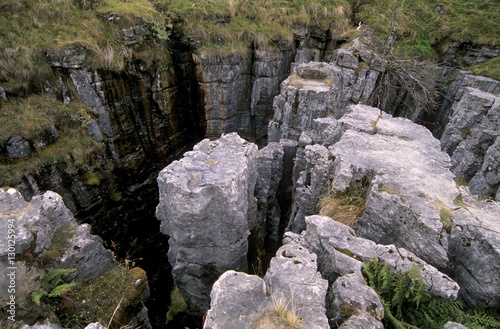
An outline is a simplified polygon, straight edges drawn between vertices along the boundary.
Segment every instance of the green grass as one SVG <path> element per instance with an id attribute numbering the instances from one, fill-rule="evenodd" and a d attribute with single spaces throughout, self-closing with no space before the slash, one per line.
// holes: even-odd
<path id="1" fill-rule="evenodd" d="M 191 1 L 185 0 L 159 0 L 160 7 L 172 15 L 178 17 L 185 22 L 185 33 L 194 37 L 201 42 L 201 51 L 224 54 L 240 53 L 252 44 L 261 48 L 276 47 L 284 41 L 289 42 L 293 40 L 293 27 L 297 24 L 314 24 L 326 29 L 331 28 L 332 33 L 339 35 L 350 28 L 348 19 L 350 8 L 348 0 L 316 0 L 312 1 L 298 0 L 222 0 L 218 1 L 208 0 Z"/>
<path id="2" fill-rule="evenodd" d="M 102 149 L 102 144 L 95 141 L 83 130 L 73 130 L 64 128 L 60 133 L 61 136 L 57 142 L 48 146 L 42 150 L 33 154 L 29 159 L 15 163 L 5 164 L 0 164 L 0 186 L 14 186 L 19 183 L 26 174 L 39 172 L 42 168 L 49 165 L 58 163 L 76 166 L 86 166 L 93 161 L 93 155 Z"/>
<path id="3" fill-rule="evenodd" d="M 478 64 L 475 65 L 471 67 L 470 68 L 471 71 L 478 75 L 486 76 L 497 80 L 500 80 L 500 57 L 495 57 L 485 62 Z"/>
<path id="4" fill-rule="evenodd" d="M 104 13 L 115 13 L 119 15 L 127 17 L 130 21 L 140 17 L 146 21 L 151 22 L 161 18 L 161 15 L 152 2 L 147 0 L 101 0 L 98 7 L 95 9 L 99 12 Z"/>
<path id="5" fill-rule="evenodd" d="M 181 313 L 186 312 L 187 308 L 187 305 L 179 291 L 178 287 L 175 287 L 170 296 L 171 298 L 169 309 L 166 316 L 166 324 L 167 324 L 172 321 L 177 314 Z"/>
<path id="6" fill-rule="evenodd" d="M 442 0 L 438 2 L 418 0 L 364 0 L 359 8 L 356 17 L 356 21 L 363 21 L 366 25 L 374 30 L 377 36 L 387 38 L 393 25 L 397 23 L 395 51 L 397 55 L 408 58 L 413 58 L 417 57 L 422 59 L 433 60 L 437 59 L 436 50 L 443 51 L 454 42 L 464 42 L 468 41 L 479 44 L 500 45 L 500 27 L 497 23 L 500 19 L 500 4 L 496 1 L 470 0 L 457 1 L 453 0 Z"/>
<path id="7" fill-rule="evenodd" d="M 129 270 L 125 267 L 120 265 L 115 267 L 96 278 L 84 282 L 73 288 L 72 296 L 63 300 L 61 304 L 58 308 L 59 312 L 58 316 L 64 327 L 75 328 L 84 328 L 88 323 L 95 322 L 100 322 L 107 327 L 114 315 L 116 320 L 118 313 L 114 313 L 118 305 L 123 306 L 127 306 L 136 296 L 136 288 L 133 282 L 137 279 L 135 276 L 135 269 Z M 114 326 L 116 329 L 116 322 Z"/>
<path id="8" fill-rule="evenodd" d="M 28 140 L 32 140 L 38 137 L 51 127 L 55 127 L 60 137 L 53 143 L 34 151 L 29 159 L 20 161 L 0 163 L 0 186 L 13 186 L 21 181 L 25 174 L 39 171 L 45 166 L 57 163 L 70 163 L 75 166 L 85 165 L 91 161 L 93 153 L 98 152 L 102 147 L 101 143 L 94 141 L 88 134 L 86 127 L 91 118 L 88 107 L 77 101 L 64 104 L 51 95 L 41 94 L 19 99 L 11 99 L 0 108 L 0 119 L 2 123 L 2 129 L 0 129 L 0 141 L 6 141 L 10 136 L 19 135 Z"/>
<path id="9" fill-rule="evenodd" d="M 45 55 L 47 49 L 60 53 L 65 47 L 78 45 L 87 50 L 86 55 L 88 66 L 92 68 L 106 68 L 117 71 L 123 70 L 127 61 L 133 57 L 135 49 L 123 45 L 119 35 L 119 29 L 143 21 L 150 23 L 157 22 L 163 23 L 165 18 L 154 6 L 152 2 L 145 0 L 102 0 L 95 10 L 91 8 L 88 1 L 76 0 L 3 0 L 0 6 L 0 39 L 1 43 L 0 52 L 0 81 L 5 89 L 40 90 L 41 81 L 49 80 L 54 75 Z M 122 19 L 118 20 L 108 20 L 106 15 L 109 13 L 121 15 Z"/>
<path id="10" fill-rule="evenodd" d="M 20 135 L 26 139 L 32 139 L 38 136 L 52 125 L 62 125 L 77 129 L 89 122 L 91 118 L 89 112 L 89 108 L 81 102 L 75 101 L 68 104 L 64 104 L 51 95 L 47 94 L 42 94 L 18 99 L 12 99 L 5 103 L 0 110 L 0 120 L 2 120 L 2 128 L 0 131 L 0 140 L 4 140 L 13 135 Z"/>

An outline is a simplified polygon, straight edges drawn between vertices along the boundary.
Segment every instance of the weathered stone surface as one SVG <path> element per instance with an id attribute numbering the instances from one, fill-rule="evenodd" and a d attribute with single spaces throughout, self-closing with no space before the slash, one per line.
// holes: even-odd
<path id="1" fill-rule="evenodd" d="M 83 67 L 85 64 L 85 58 L 88 50 L 82 46 L 78 45 L 70 45 L 72 46 L 67 46 L 63 49 L 63 53 L 62 55 L 51 50 L 47 50 L 46 54 L 52 66 L 56 67 L 65 68 L 77 69 Z"/>
<path id="2" fill-rule="evenodd" d="M 309 208 L 302 206 L 305 215 L 313 215 L 320 195 L 326 193 L 325 187 L 329 184 L 331 191 L 344 191 L 352 181 L 359 181 L 365 177 L 370 177 L 373 185 L 388 185 L 407 194 L 414 210 L 421 215 L 415 215 L 419 220 L 408 221 L 411 228 L 406 232 L 414 237 L 414 229 L 427 239 L 434 240 L 433 244 L 426 243 L 420 247 L 422 254 L 428 255 L 430 259 L 437 260 L 433 264 L 447 264 L 446 252 L 441 243 L 442 224 L 439 220 L 439 210 L 433 210 L 432 202 L 446 197 L 451 206 L 453 198 L 458 194 L 451 172 L 447 171 L 448 157 L 440 151 L 438 143 L 426 129 L 402 118 L 393 118 L 377 109 L 366 106 L 357 105 L 350 108 L 350 112 L 337 122 L 333 122 L 330 131 L 335 132 L 339 141 L 327 149 L 320 145 L 310 145 L 305 147 L 305 153 L 318 149 L 314 156 L 305 157 L 309 164 L 300 170 L 302 179 L 297 181 L 296 192 L 299 197 L 296 205 L 309 204 Z M 421 238 L 413 240 L 392 232 L 397 227 L 389 224 L 375 233 L 378 224 L 373 226 L 370 238 L 379 243 L 402 243 L 401 247 L 408 247 L 412 244 L 418 245 Z M 383 195 L 386 201 L 370 203 L 370 197 L 377 197 L 378 194 L 369 195 L 365 215 L 371 214 L 371 207 L 375 206 L 379 208 L 373 211 L 374 218 L 380 218 L 380 207 L 386 203 L 394 211 L 396 203 L 408 212 L 408 206 L 401 201 L 392 200 L 397 196 L 387 193 Z M 303 216 L 292 215 L 290 225 L 298 228 L 295 233 L 304 227 Z M 304 190 L 310 190 L 311 197 L 303 193 Z M 416 159 L 427 159 L 415 164 Z M 390 222 L 394 216 L 387 215 Z"/>
<path id="3" fill-rule="evenodd" d="M 31 293 L 42 289 L 41 284 L 42 278 L 50 268 L 74 268 L 78 269 L 67 278 L 73 282 L 79 282 L 96 277 L 117 264 L 113 257 L 111 252 L 103 247 L 101 238 L 90 234 L 89 224 L 78 225 L 72 214 L 65 206 L 60 195 L 50 191 L 35 197 L 29 202 L 25 201 L 17 190 L 11 188 L 6 190 L 0 189 L 0 231 L 1 235 L 0 244 L 0 266 L 1 270 L 0 285 L 0 302 L 5 306 L 9 297 L 7 293 L 9 284 L 8 271 L 15 267 L 16 277 L 16 313 L 18 322 L 32 323 L 39 319 L 47 319 L 51 322 L 58 321 L 48 307 L 35 305 L 31 300 Z M 2 312 L 6 312 L 2 305 Z"/>
<path id="4" fill-rule="evenodd" d="M 453 322 L 449 321 L 451 322 L 447 322 L 443 327 L 443 329 L 467 329 L 469 328 L 459 323 Z"/>
<path id="5" fill-rule="evenodd" d="M 258 174 L 255 189 L 255 196 L 257 199 L 257 216 L 256 221 L 260 226 L 263 234 L 262 239 L 267 238 L 270 244 L 277 244 L 279 241 L 278 233 L 281 215 L 281 209 L 278 200 L 278 192 L 283 173 L 283 159 L 284 153 L 283 146 L 278 143 L 270 143 L 258 152 L 257 159 L 257 170 Z"/>
<path id="6" fill-rule="evenodd" d="M 280 94 L 275 97 L 273 105 L 274 111 L 274 118 L 269 122 L 268 135 L 269 141 L 277 142 L 282 138 L 298 141 L 302 133 L 306 133 L 312 129 L 312 124 L 315 119 L 331 116 L 338 118 L 343 115 L 348 105 L 359 102 L 368 102 L 375 88 L 380 71 L 385 70 L 385 65 L 381 64 L 382 60 L 372 51 L 355 47 L 350 50 L 338 50 L 337 62 L 327 63 L 310 62 L 301 64 L 296 67 L 293 74 L 282 83 Z M 367 61 L 368 67 L 358 71 L 353 69 L 357 64 L 358 58 Z"/>
<path id="7" fill-rule="evenodd" d="M 384 328 L 383 324 L 379 321 L 375 320 L 373 317 L 369 316 L 365 313 L 365 314 L 358 315 L 354 315 L 352 316 L 344 322 L 342 324 L 338 329 L 351 329 L 355 328 L 372 329 L 382 329 Z"/>
<path id="8" fill-rule="evenodd" d="M 0 87 L 0 101 L 7 101 L 8 99 L 4 88 Z"/>
<path id="9" fill-rule="evenodd" d="M 211 296 L 211 309 L 208 311 L 204 329 L 231 329 L 254 328 L 261 318 L 279 306 L 286 308 L 301 318 L 301 324 L 302 328 L 321 329 L 329 329 L 325 306 L 325 300 L 328 284 L 317 271 L 316 256 L 301 245 L 291 243 L 281 247 L 271 261 L 270 267 L 263 280 L 258 277 L 232 271 L 225 272 L 213 286 Z"/>
<path id="10" fill-rule="evenodd" d="M 293 54 L 292 48 L 280 51 L 262 50 L 249 51 L 243 55 L 235 55 L 225 58 L 215 55 L 200 54 L 193 57 L 197 67 L 197 79 L 200 87 L 206 122 L 206 136 L 210 138 L 218 138 L 222 133 L 236 132 L 246 139 L 256 141 L 266 136 L 267 132 L 267 123 L 272 113 L 272 99 L 278 93 L 280 84 L 288 74 Z"/>
<path id="11" fill-rule="evenodd" d="M 269 268 L 264 278 L 268 288 L 272 293 L 271 297 L 277 300 L 281 299 L 294 306 L 296 312 L 302 319 L 301 324 L 306 328 L 329 328 L 326 315 L 325 302 L 325 298 L 328 286 L 328 282 L 323 279 L 317 268 L 316 255 L 300 244 L 291 243 L 283 245 L 277 252 L 276 255 L 272 260 Z"/>
<path id="12" fill-rule="evenodd" d="M 454 175 L 450 170 L 450 157 L 442 151 L 439 143 L 427 129 L 403 118 L 395 118 L 377 109 L 364 105 L 353 105 L 342 118 L 318 118 L 294 130 L 294 136 L 300 136 L 294 171 L 294 201 L 289 226 L 294 232 L 299 232 L 305 228 L 304 216 L 316 214 L 319 197 L 328 191 L 343 191 L 354 182 L 367 178 L 370 182 L 364 214 L 355 226 L 355 230 L 360 236 L 382 244 L 393 244 L 411 251 L 423 260 L 439 269 L 449 271 L 460 262 L 453 254 L 450 243 L 457 198 L 460 193 L 453 179 Z M 491 305 L 497 303 L 488 290 L 498 283 L 481 279 L 481 288 L 476 286 L 471 277 L 480 276 L 494 270 L 487 263 L 490 256 L 497 264 L 500 255 L 490 245 L 496 245 L 496 238 L 488 236 L 483 229 L 481 240 L 489 241 L 478 247 L 489 256 L 473 258 L 480 262 L 466 268 L 457 267 L 460 273 L 452 275 L 463 288 L 460 293 L 473 305 Z M 493 221 L 487 223 L 487 229 L 499 232 L 498 223 Z M 488 209 L 489 216 L 497 216 L 497 203 Z M 322 105 L 318 101 L 316 112 L 329 107 L 329 103 Z M 475 218 L 465 219 L 474 226 Z M 495 172 L 497 166 L 493 165 L 489 170 Z M 465 271 L 475 273 L 467 277 Z M 280 96 L 286 95 L 288 91 L 284 90 Z M 310 113 L 302 112 L 304 116 L 308 117 Z M 296 113 L 302 113 L 299 106 Z M 316 83 L 310 85 L 315 88 Z"/>
<path id="13" fill-rule="evenodd" d="M 7 156 L 12 159 L 19 159 L 17 158 L 26 159 L 31 156 L 32 149 L 28 141 L 21 136 L 15 135 L 7 140 L 5 148 L 6 148 Z"/>
<path id="14" fill-rule="evenodd" d="M 350 274 L 357 275 L 358 282 L 363 280 L 361 274 L 362 262 L 366 262 L 373 258 L 377 258 L 388 265 L 399 273 L 406 273 L 413 265 L 417 265 L 421 270 L 423 283 L 431 294 L 455 301 L 460 287 L 450 278 L 412 253 L 402 248 L 397 248 L 392 245 L 383 245 L 377 244 L 370 240 L 358 237 L 353 229 L 328 217 L 315 215 L 306 217 L 307 229 L 299 236 L 292 233 L 287 233 L 285 241 L 298 239 L 308 248 L 318 256 L 318 267 L 323 276 L 332 282 L 340 276 Z"/>
<path id="15" fill-rule="evenodd" d="M 381 321 L 384 316 L 384 308 L 376 291 L 367 285 L 354 274 L 345 274 L 334 281 L 329 291 L 330 299 L 329 307 L 328 311 L 332 313 L 331 321 L 334 323 L 342 323 L 347 319 L 353 316 L 359 316 L 365 313 L 369 315 L 377 321 Z"/>
<path id="16" fill-rule="evenodd" d="M 446 50 L 441 57 L 440 62 L 450 66 L 461 67 L 466 67 L 481 63 L 500 55 L 500 47 L 496 46 L 488 45 L 474 44 L 470 42 L 456 42 L 446 48 Z"/>
<path id="17" fill-rule="evenodd" d="M 321 196 L 325 194 L 326 190 L 326 185 L 329 175 L 333 168 L 328 149 L 320 144 L 315 144 L 313 145 L 308 145 L 303 149 L 298 149 L 294 171 L 294 201 L 292 205 L 290 218 L 287 229 L 294 232 L 299 232 L 305 229 L 305 224 L 304 220 L 305 216 L 317 213 L 317 204 Z"/>
<path id="18" fill-rule="evenodd" d="M 500 225 L 499 221 L 500 215 L 500 208 L 499 203 L 479 202 L 468 194 L 466 189 L 462 189 L 463 206 L 454 211 L 452 215 L 453 226 L 449 240 L 450 271 L 455 279 L 461 286 L 461 297 L 470 305 L 476 307 L 489 307 L 494 308 L 500 306 L 500 297 L 497 290 L 500 285 Z"/>
<path id="19" fill-rule="evenodd" d="M 211 293 L 211 306 L 206 316 L 206 320 L 204 326 L 205 329 L 238 329 L 249 328 L 254 321 L 260 317 L 263 313 L 271 304 L 271 300 L 267 295 L 265 282 L 257 276 L 247 274 L 233 271 L 227 271 L 214 283 Z"/>
<path id="20" fill-rule="evenodd" d="M 500 97 L 474 88 L 467 87 L 464 91 L 459 101 L 454 103 L 451 109 L 451 119 L 447 125 L 441 138 L 442 147 L 451 157 L 452 162 L 451 169 L 457 177 L 461 177 L 470 182 L 471 192 L 482 197 L 495 197 L 500 185 L 500 160 L 498 154 L 500 154 L 500 144 L 497 140 L 500 135 Z"/>
<path id="21" fill-rule="evenodd" d="M 209 297 L 211 286 L 221 274 L 228 270 L 245 271 L 247 264 L 247 239 L 251 225 L 255 223 L 255 210 L 254 189 L 256 182 L 257 156 L 257 146 L 242 139 L 234 132 L 223 136 L 215 141 L 205 140 L 199 143 L 179 161 L 175 161 L 160 172 L 158 179 L 160 190 L 160 202 L 157 208 L 157 217 L 161 221 L 161 231 L 170 237 L 169 244 L 169 261 L 173 268 L 172 275 L 188 305 L 193 311 L 202 314 L 209 308 Z"/>

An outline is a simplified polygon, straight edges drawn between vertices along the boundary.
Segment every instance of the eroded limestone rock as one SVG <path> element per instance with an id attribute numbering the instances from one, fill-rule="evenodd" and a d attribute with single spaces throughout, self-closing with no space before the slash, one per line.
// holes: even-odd
<path id="1" fill-rule="evenodd" d="M 60 268 L 71 268 L 76 270 L 66 278 L 71 282 L 79 283 L 94 278 L 117 265 L 110 250 L 104 248 L 100 237 L 90 234 L 90 226 L 86 224 L 78 225 L 71 212 L 66 208 L 61 197 L 56 193 L 48 191 L 42 195 L 33 197 L 30 202 L 26 202 L 17 190 L 10 188 L 5 190 L 0 188 L 0 266 L 1 270 L 0 283 L 0 297 L 2 313 L 7 314 L 4 306 L 10 297 L 8 290 L 10 282 L 8 272 L 14 270 L 16 274 L 15 280 L 16 302 L 16 319 L 18 324 L 31 323 L 44 319 L 49 323 L 58 323 L 58 319 L 46 304 L 36 305 L 31 299 L 31 292 L 47 289 L 42 284 L 42 279 L 49 270 Z M 6 326 L 4 319 L 0 319 L 0 326 Z M 54 325 L 48 323 L 47 328 Z M 146 313 L 145 323 L 148 323 Z"/>
<path id="2" fill-rule="evenodd" d="M 457 299 L 459 288 L 456 282 L 446 275 L 440 272 L 434 267 L 428 264 L 414 254 L 402 248 L 397 248 L 393 245 L 380 245 L 370 240 L 358 237 L 353 229 L 326 216 L 306 216 L 307 228 L 300 236 L 288 232 L 284 241 L 293 240 L 299 241 L 318 255 L 318 266 L 323 276 L 331 281 L 335 280 L 340 276 L 351 274 L 356 274 L 358 279 L 362 281 L 361 271 L 363 263 L 375 258 L 387 264 L 398 273 L 406 273 L 413 265 L 417 265 L 421 270 L 423 283 L 431 294 L 451 300 Z"/>
<path id="3" fill-rule="evenodd" d="M 366 205 L 363 215 L 354 228 L 358 235 L 380 244 L 393 244 L 406 249 L 440 270 L 455 271 L 453 277 L 463 289 L 459 292 L 471 305 L 489 307 L 498 304 L 497 299 L 490 290 L 498 286 L 497 276 L 485 279 L 491 271 L 499 271 L 490 264 L 498 264 L 500 257 L 498 250 L 499 236 L 490 232 L 500 232 L 498 220 L 483 220 L 478 228 L 476 211 L 485 211 L 489 214 L 485 217 L 500 218 L 498 204 L 476 204 L 460 205 L 459 199 L 468 195 L 467 191 L 461 192 L 454 181 L 454 176 L 450 169 L 450 157 L 441 151 L 439 143 L 427 129 L 403 118 L 395 118 L 377 109 L 364 105 L 352 105 L 343 117 L 336 119 L 332 117 L 313 120 L 308 129 L 301 133 L 294 171 L 294 200 L 289 228 L 295 232 L 305 229 L 305 216 L 317 213 L 319 198 L 330 191 L 343 191 L 353 183 L 364 179 L 369 181 Z M 455 237 L 460 234 L 453 227 L 463 220 L 466 224 L 461 227 L 476 227 L 481 238 L 476 239 L 483 242 L 470 245 Z M 458 256 L 458 245 L 463 245 L 468 255 Z M 474 259 L 474 266 L 469 259 Z"/>
<path id="4" fill-rule="evenodd" d="M 281 247 L 272 260 L 268 271 L 263 279 L 242 273 L 231 271 L 224 273 L 213 286 L 211 307 L 207 314 L 204 329 L 218 329 L 269 328 L 269 324 L 263 327 L 265 321 L 273 321 L 272 317 L 278 317 L 276 309 L 280 307 L 292 312 L 301 319 L 300 323 L 302 327 L 314 329 L 329 329 L 325 306 L 325 300 L 328 284 L 317 271 L 316 256 L 301 245 L 291 243 Z M 278 323 L 284 321 L 279 318 Z"/>
<path id="5" fill-rule="evenodd" d="M 500 98 L 491 93 L 485 92 L 475 88 L 466 87 L 459 101 L 454 102 L 451 108 L 451 118 L 445 129 L 441 139 L 442 147 L 451 157 L 451 170 L 457 177 L 461 177 L 470 183 L 471 192 L 482 197 L 489 197 L 495 199 L 500 185 L 500 143 L 499 139 L 500 133 Z"/>
<path id="6" fill-rule="evenodd" d="M 202 315 L 209 307 L 209 296 L 212 285 L 222 273 L 228 270 L 246 271 L 247 265 L 247 256 L 249 231 L 255 223 L 256 203 L 254 199 L 254 190 L 256 182 L 257 156 L 257 146 L 242 139 L 235 133 L 230 133 L 213 142 L 207 139 L 199 143 L 179 161 L 175 161 L 160 172 L 158 179 L 160 191 L 160 202 L 157 208 L 157 217 L 161 222 L 161 231 L 170 237 L 168 257 L 173 268 L 172 275 L 181 293 L 191 309 Z"/>

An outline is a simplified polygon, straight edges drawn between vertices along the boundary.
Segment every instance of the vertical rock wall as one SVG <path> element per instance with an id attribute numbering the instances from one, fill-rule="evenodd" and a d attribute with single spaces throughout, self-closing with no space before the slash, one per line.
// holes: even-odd
<path id="1" fill-rule="evenodd" d="M 247 267 L 248 236 L 255 223 L 256 202 L 253 195 L 256 182 L 257 156 L 257 148 L 255 144 L 249 143 L 242 139 L 234 132 L 214 141 L 204 140 L 198 144 L 179 161 L 175 161 L 160 172 L 158 179 L 160 190 L 160 200 L 156 214 L 161 223 L 161 231 L 170 237 L 168 259 L 173 268 L 172 273 L 174 280 L 192 311 L 201 316 L 209 307 L 211 286 L 220 275 L 228 270 L 246 271 Z"/>
<path id="2" fill-rule="evenodd" d="M 246 53 L 224 57 L 218 55 L 196 54 L 192 55 L 197 66 L 197 78 L 203 103 L 206 123 L 206 138 L 217 138 L 223 133 L 236 132 L 246 139 L 253 141 L 265 140 L 267 133 L 267 123 L 271 114 L 271 106 L 272 100 L 279 91 L 279 86 L 288 74 L 294 53 L 293 49 L 275 50 L 256 50 L 249 49 Z"/>
<path id="3" fill-rule="evenodd" d="M 498 95 L 500 91 L 500 83 L 496 80 L 471 75 L 467 72 L 460 72 L 454 82 L 450 85 L 448 93 L 448 101 L 443 104 L 441 111 L 441 119 L 443 123 L 444 130 L 440 138 L 442 149 L 451 156 L 451 169 L 456 176 L 462 178 L 469 183 L 472 193 L 484 198 L 489 198 L 500 201 L 500 101 Z"/>

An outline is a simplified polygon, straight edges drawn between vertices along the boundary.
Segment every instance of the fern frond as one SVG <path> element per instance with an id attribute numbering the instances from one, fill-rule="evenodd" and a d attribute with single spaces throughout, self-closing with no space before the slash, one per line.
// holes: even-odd
<path id="1" fill-rule="evenodd" d="M 67 275 L 76 271 L 76 269 L 74 268 L 59 268 L 61 269 L 57 269 L 49 271 L 44 277 L 42 281 L 43 285 L 55 286 L 59 285 L 63 280 L 63 276 Z"/>
<path id="2" fill-rule="evenodd" d="M 31 300 L 36 304 L 39 306 L 40 306 L 40 301 L 42 297 L 48 294 L 46 291 L 36 291 L 31 293 Z"/>
<path id="3" fill-rule="evenodd" d="M 48 297 L 56 297 L 60 296 L 65 293 L 69 291 L 72 287 L 76 285 L 76 283 L 69 283 L 65 284 L 59 285 L 53 289 L 52 290 L 48 295 Z"/>
<path id="4" fill-rule="evenodd" d="M 464 325 L 471 327 L 475 324 L 477 324 L 483 328 L 500 328 L 500 322 L 491 311 L 482 309 L 471 309 L 464 312 L 463 311 Z"/>
<path id="5" fill-rule="evenodd" d="M 472 329 L 491 329 L 500 328 L 500 322 L 491 311 L 482 309 L 476 310 L 464 310 L 462 304 L 431 295 L 427 292 L 421 276 L 421 269 L 416 265 L 412 266 L 407 273 L 399 274 L 375 258 L 364 264 L 363 273 L 368 283 L 379 295 L 385 309 L 385 324 L 387 329 L 442 329 L 444 324 L 449 321 L 458 322 Z"/>

